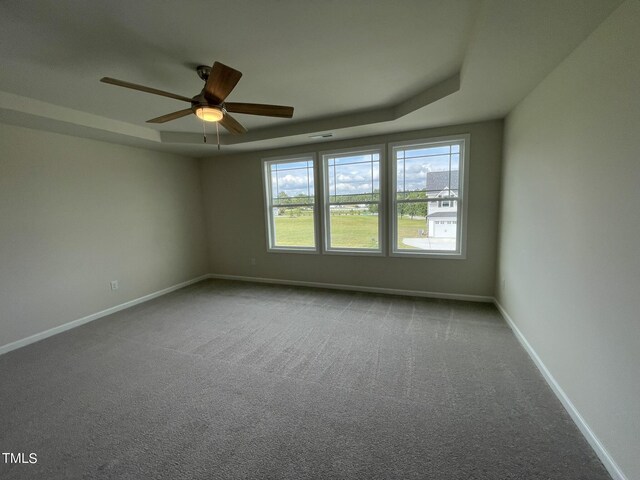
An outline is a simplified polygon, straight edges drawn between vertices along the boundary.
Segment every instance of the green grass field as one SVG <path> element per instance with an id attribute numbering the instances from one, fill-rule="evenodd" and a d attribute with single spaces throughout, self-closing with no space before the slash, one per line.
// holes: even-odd
<path id="1" fill-rule="evenodd" d="M 332 236 L 331 241 L 332 247 L 343 248 L 374 248 L 378 247 L 377 236 L 377 217 L 365 215 L 345 215 L 332 217 Z M 313 217 L 309 216 L 292 217 L 283 216 L 275 218 L 276 246 L 312 246 L 314 234 Z M 422 218 L 411 219 L 406 217 L 399 219 L 399 238 L 412 238 L 419 237 L 419 231 L 426 229 L 426 221 Z M 402 248 L 414 248 L 405 245 Z"/>

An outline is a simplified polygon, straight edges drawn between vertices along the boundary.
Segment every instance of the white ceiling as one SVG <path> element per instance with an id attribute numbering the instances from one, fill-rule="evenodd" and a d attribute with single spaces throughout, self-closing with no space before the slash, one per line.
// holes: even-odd
<path id="1" fill-rule="evenodd" d="M 335 138 L 347 138 L 503 117 L 620 4 L 622 0 L 268 0 L 202 1 L 113 0 L 5 0 L 0 3 L 0 121 L 42 129 L 199 156 L 217 153 L 212 144 L 202 145 L 202 125 L 194 115 L 160 125 L 145 124 L 145 120 L 186 107 L 182 102 L 99 83 L 100 77 L 109 76 L 191 97 L 204 86 L 193 68 L 198 64 L 212 64 L 215 59 L 239 70 L 245 74 L 227 100 L 292 105 L 296 111 L 292 120 L 236 114 L 236 118 L 250 130 L 245 136 L 223 136 L 224 151 L 270 148 L 311 142 L 310 134 L 331 131 Z"/>

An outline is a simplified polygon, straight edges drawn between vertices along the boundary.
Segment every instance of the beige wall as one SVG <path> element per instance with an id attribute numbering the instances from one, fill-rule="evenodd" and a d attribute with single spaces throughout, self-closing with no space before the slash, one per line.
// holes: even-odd
<path id="1" fill-rule="evenodd" d="M 500 249 L 497 293 L 501 303 L 585 420 L 630 480 L 640 478 L 640 295 L 640 95 L 640 1 L 629 0 L 607 20 L 509 115 L 506 124 Z"/>
<path id="2" fill-rule="evenodd" d="M 224 156 L 203 160 L 203 174 L 210 257 L 210 269 L 212 273 L 301 281 L 458 294 L 492 296 L 494 291 L 500 166 L 503 125 L 501 121 L 488 122 L 340 142 L 319 143 L 298 148 Z M 265 157 L 337 148 L 370 145 L 410 139 L 417 139 L 466 133 L 471 133 L 469 176 L 469 208 L 467 254 L 467 260 L 457 260 L 280 253 L 267 253 L 261 161 Z M 251 265 L 251 258 L 256 258 L 256 265 Z"/>
<path id="3" fill-rule="evenodd" d="M 197 161 L 183 157 L 0 124 L 0 347 L 12 342 L 204 274 L 208 269 L 204 234 L 201 186 Z M 120 281 L 120 289 L 112 293 L 109 286 L 111 279 Z"/>

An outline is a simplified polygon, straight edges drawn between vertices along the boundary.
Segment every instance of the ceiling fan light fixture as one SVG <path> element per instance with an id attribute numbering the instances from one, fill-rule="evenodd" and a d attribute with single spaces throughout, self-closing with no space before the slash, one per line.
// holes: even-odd
<path id="1" fill-rule="evenodd" d="M 200 107 L 195 110 L 195 114 L 202 120 L 206 122 L 217 122 L 223 119 L 224 114 L 221 108 L 215 107 L 211 107 L 208 106 L 204 107 Z"/>

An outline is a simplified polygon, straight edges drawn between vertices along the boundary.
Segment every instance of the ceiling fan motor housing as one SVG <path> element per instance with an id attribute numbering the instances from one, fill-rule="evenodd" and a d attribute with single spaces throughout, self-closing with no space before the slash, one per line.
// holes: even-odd
<path id="1" fill-rule="evenodd" d="M 224 114 L 226 111 L 224 108 L 224 103 L 217 105 L 212 103 L 206 99 L 204 88 L 198 95 L 194 96 L 191 100 L 191 107 L 194 113 L 200 108 L 206 107 L 210 107 L 215 108 L 221 110 Z"/>
<path id="2" fill-rule="evenodd" d="M 196 70 L 198 75 L 202 80 L 206 82 L 207 81 L 211 71 L 211 67 L 209 66 L 204 65 L 200 65 L 196 67 Z"/>

